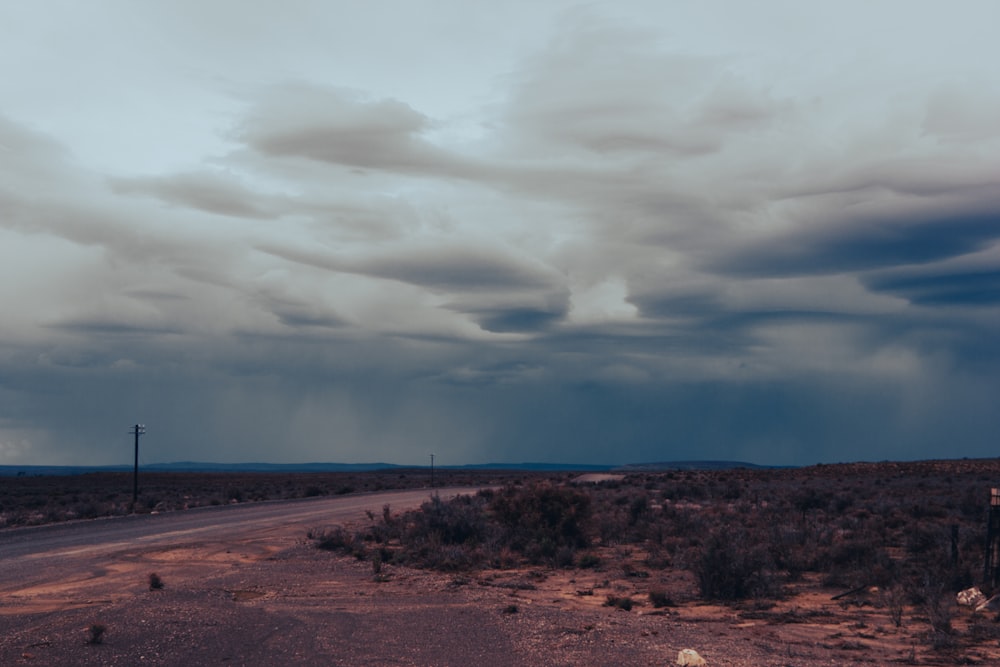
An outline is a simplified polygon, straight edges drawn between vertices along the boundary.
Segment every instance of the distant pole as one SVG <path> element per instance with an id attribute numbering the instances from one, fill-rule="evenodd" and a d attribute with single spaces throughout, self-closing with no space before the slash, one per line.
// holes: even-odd
<path id="1" fill-rule="evenodd" d="M 430 454 L 431 464 L 430 473 L 431 471 L 431 486 L 433 489 L 434 485 L 434 460 L 435 456 L 432 452 L 432 454 Z"/>
<path id="2" fill-rule="evenodd" d="M 987 521 L 987 538 L 985 551 L 983 583 L 989 590 L 994 592 L 1000 580 L 1000 488 L 990 488 L 990 503 Z"/>
<path id="3" fill-rule="evenodd" d="M 134 464 L 133 487 L 133 499 L 132 503 L 133 507 L 133 512 L 137 502 L 138 488 L 138 463 L 139 441 L 139 437 L 146 432 L 146 427 L 142 424 L 135 424 L 132 428 L 129 433 L 134 435 Z"/>

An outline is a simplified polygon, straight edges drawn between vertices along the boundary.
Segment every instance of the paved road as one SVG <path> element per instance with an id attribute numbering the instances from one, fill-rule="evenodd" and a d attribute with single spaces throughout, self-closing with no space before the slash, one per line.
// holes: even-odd
<path id="1" fill-rule="evenodd" d="M 364 518 L 366 509 L 380 514 L 383 506 L 389 504 L 395 511 L 418 506 L 430 497 L 430 490 L 423 489 L 340 496 L 198 508 L 184 511 L 83 521 L 35 527 L 0 530 L 0 590 L 23 586 L 29 579 L 34 586 L 47 579 L 54 581 L 65 574 L 61 571 L 72 562 L 82 559 L 93 562 L 123 551 L 142 551 L 166 547 L 179 548 L 187 545 L 228 544 L 263 537 L 273 540 L 281 537 L 303 539 L 309 530 Z M 476 491 L 468 488 L 448 488 L 435 490 L 443 497 Z"/>

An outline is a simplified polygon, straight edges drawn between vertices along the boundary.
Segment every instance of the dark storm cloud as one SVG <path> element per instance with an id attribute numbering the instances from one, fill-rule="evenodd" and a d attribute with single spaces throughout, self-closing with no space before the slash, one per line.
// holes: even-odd
<path id="1" fill-rule="evenodd" d="M 916 305 L 931 306 L 955 306 L 988 307 L 1000 304 L 1000 269 L 966 270 L 962 271 L 934 269 L 920 272 L 904 271 L 866 276 L 863 281 L 869 289 L 899 296 Z"/>
<path id="2" fill-rule="evenodd" d="M 333 329 L 346 326 L 349 322 L 331 309 L 314 300 L 269 294 L 258 294 L 256 297 L 262 308 L 272 313 L 285 325 L 294 329 L 315 327 Z"/>
<path id="3" fill-rule="evenodd" d="M 761 277 L 830 274 L 933 262 L 967 254 L 983 249 L 1000 237 L 1000 210 L 984 213 L 967 213 L 959 210 L 953 215 L 935 216 L 927 220 L 921 212 L 904 213 L 888 219 L 857 219 L 832 222 L 813 229 L 805 219 L 801 227 L 753 242 L 711 262 L 708 266 L 721 273 L 736 276 L 754 276 Z"/>
<path id="4" fill-rule="evenodd" d="M 558 275 L 543 265 L 498 249 L 487 249 L 476 246 L 452 244 L 440 247 L 426 248 L 414 247 L 367 257 L 346 257 L 333 253 L 261 245 L 260 250 L 292 261 L 327 270 L 397 281 L 453 296 L 442 308 L 468 316 L 484 330 L 501 333 L 539 331 L 561 320 L 567 314 L 569 294 Z"/>
<path id="5" fill-rule="evenodd" d="M 88 319 L 83 320 L 68 320 L 47 325 L 53 328 L 71 332 L 89 335 L 93 334 L 113 336 L 148 336 L 174 334 L 182 333 L 181 329 L 172 327 L 154 326 L 124 322 L 113 320 Z"/>
<path id="6" fill-rule="evenodd" d="M 293 261 L 333 271 L 359 274 L 404 282 L 437 290 L 462 292 L 550 288 L 558 279 L 543 266 L 500 250 L 482 248 L 477 246 L 454 244 L 431 248 L 408 248 L 390 253 L 381 253 L 359 258 L 346 257 L 334 252 L 323 252 L 282 247 L 273 244 L 258 246 L 261 251 Z"/>
<path id="7" fill-rule="evenodd" d="M 408 251 L 394 255 L 371 258 L 359 265 L 361 271 L 369 274 L 438 289 L 458 290 L 531 289 L 552 286 L 555 277 L 541 265 L 536 265 L 509 253 L 471 246 L 458 246 Z"/>
<path id="8" fill-rule="evenodd" d="M 544 330 L 557 323 L 565 317 L 569 308 L 569 291 L 556 288 L 547 290 L 539 290 L 492 298 L 487 294 L 478 293 L 453 300 L 447 305 L 449 309 L 467 314 L 485 330 L 499 333 L 518 332 L 535 332 Z"/>
<path id="9" fill-rule="evenodd" d="M 523 332 L 544 329 L 564 316 L 565 311 L 554 311 L 526 308 L 513 308 L 504 310 L 488 312 L 475 312 L 483 329 L 495 332 Z"/>
<path id="10" fill-rule="evenodd" d="M 672 317 L 705 316 L 720 312 L 724 307 L 717 295 L 709 292 L 687 292 L 659 291 L 651 290 L 647 287 L 640 293 L 633 293 L 629 295 L 629 301 L 637 306 L 644 317 Z"/>

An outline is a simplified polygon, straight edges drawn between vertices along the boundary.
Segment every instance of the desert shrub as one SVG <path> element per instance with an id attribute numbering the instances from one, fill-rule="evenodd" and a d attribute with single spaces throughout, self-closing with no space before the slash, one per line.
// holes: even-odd
<path id="1" fill-rule="evenodd" d="M 591 500 L 587 493 L 568 487 L 562 487 L 549 484 L 536 484 L 522 489 L 506 488 L 496 494 L 490 505 L 490 509 L 503 535 L 503 542 L 513 550 L 525 555 L 530 562 L 539 563 L 553 558 L 560 547 L 581 548 L 587 546 L 589 541 L 586 532 L 589 528 Z"/>
<path id="2" fill-rule="evenodd" d="M 832 495 L 828 492 L 821 492 L 814 488 L 806 488 L 797 494 L 794 499 L 795 508 L 804 515 L 816 510 L 825 510 L 829 505 L 832 499 Z"/>
<path id="3" fill-rule="evenodd" d="M 634 602 L 630 596 L 617 596 L 608 594 L 604 606 L 616 607 L 617 608 L 625 611 L 629 611 L 633 608 Z"/>
<path id="4" fill-rule="evenodd" d="M 664 590 L 658 589 L 651 589 L 648 593 L 648 597 L 650 602 L 654 608 L 661 608 L 674 606 L 674 602 Z"/>
<path id="5" fill-rule="evenodd" d="M 107 629 L 105 625 L 100 623 L 93 623 L 88 628 L 87 643 L 93 645 L 97 645 L 102 643 Z"/>
<path id="6" fill-rule="evenodd" d="M 901 628 L 903 621 L 903 614 L 905 606 L 905 592 L 902 586 L 897 583 L 881 590 L 880 599 L 881 604 L 886 608 L 893 624 L 897 628 Z"/>
<path id="7" fill-rule="evenodd" d="M 655 569 L 666 569 L 672 565 L 672 560 L 670 552 L 662 545 L 662 539 L 655 542 L 651 542 L 647 547 L 647 555 L 643 562 L 649 567 Z"/>
<path id="8" fill-rule="evenodd" d="M 573 567 L 576 559 L 576 550 L 574 547 L 566 546 L 560 546 L 557 549 L 553 558 L 553 566 L 561 568 L 569 568 Z"/>
<path id="9" fill-rule="evenodd" d="M 625 523 L 623 514 L 619 508 L 607 508 L 598 513 L 598 517 L 596 520 L 596 527 L 600 543 L 605 546 L 618 545 L 629 539 L 625 529 Z"/>
<path id="10" fill-rule="evenodd" d="M 575 563 L 577 550 L 589 542 L 586 532 L 591 499 L 584 493 L 569 488 L 544 484 L 511 485 L 498 492 L 488 491 L 445 501 L 436 496 L 422 504 L 421 509 L 393 516 L 386 505 L 380 518 L 373 512 L 367 513 L 372 525 L 353 536 L 342 528 L 310 534 L 320 548 L 364 554 L 359 542 L 372 542 L 384 545 L 392 544 L 392 551 L 387 553 L 398 563 L 449 571 L 467 569 L 487 563 L 503 567 L 514 565 L 518 556 L 532 563 L 545 563 L 561 567 L 570 567 Z"/>
<path id="11" fill-rule="evenodd" d="M 164 583 L 161 578 L 158 574 L 154 572 L 149 574 L 148 581 L 150 590 L 159 590 L 164 588 Z"/>
<path id="12" fill-rule="evenodd" d="M 907 533 L 905 548 L 909 560 L 926 565 L 944 565 L 947 560 L 947 548 L 949 543 L 945 534 L 938 527 L 919 523 Z"/>
<path id="13" fill-rule="evenodd" d="M 706 599 L 735 601 L 755 597 L 768 597 L 778 593 L 778 584 L 768 552 L 767 545 L 754 540 L 752 535 L 735 528 L 730 530 L 717 529 L 708 535 L 695 557 L 693 569 L 701 596 Z"/>
<path id="14" fill-rule="evenodd" d="M 883 586 L 892 583 L 895 566 L 883 547 L 878 544 L 875 537 L 867 532 L 859 535 L 846 537 L 833 543 L 821 557 L 817 567 L 826 573 L 824 584 L 831 586 L 854 587 L 865 584 Z"/>
<path id="15" fill-rule="evenodd" d="M 337 551 L 353 555 L 359 559 L 364 558 L 367 551 L 363 540 L 359 535 L 350 532 L 339 526 L 330 529 L 318 531 L 314 530 L 309 532 L 308 537 L 316 541 L 316 546 L 321 549 L 329 551 Z"/>
<path id="16" fill-rule="evenodd" d="M 434 496 L 428 501 L 422 504 L 420 512 L 407 515 L 408 524 L 404 538 L 410 541 L 425 540 L 446 545 L 477 544 L 481 543 L 487 535 L 488 529 L 483 500 L 472 496 L 460 496 L 448 502 L 441 500 L 439 496 Z"/>
<path id="17" fill-rule="evenodd" d="M 394 557 L 400 563 L 446 571 L 457 571 L 477 567 L 487 560 L 487 544 L 496 541 L 492 539 L 495 529 L 489 521 L 486 496 L 460 496 L 446 502 L 436 496 L 424 503 L 419 510 L 407 512 L 398 517 L 392 515 L 388 507 L 384 507 L 380 521 L 369 530 L 381 533 L 386 541 L 398 539 L 399 547 Z"/>
<path id="18" fill-rule="evenodd" d="M 971 640 L 978 643 L 985 642 L 991 642 L 995 644 L 1000 641 L 1000 626 L 994 621 L 977 614 L 969 618 L 968 627 L 968 635 Z"/>

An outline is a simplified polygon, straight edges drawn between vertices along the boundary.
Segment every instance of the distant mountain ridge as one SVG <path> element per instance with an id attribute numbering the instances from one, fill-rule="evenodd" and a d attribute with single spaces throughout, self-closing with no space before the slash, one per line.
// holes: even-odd
<path id="1" fill-rule="evenodd" d="M 615 472 L 646 472 L 670 470 L 715 470 L 748 469 L 765 470 L 789 468 L 794 466 L 780 466 L 762 465 L 738 461 L 693 460 L 689 461 L 679 461 L 650 463 L 628 464 L 615 467 Z"/>
<path id="2" fill-rule="evenodd" d="M 228 463 L 180 461 L 182 462 L 140 464 L 140 470 L 147 472 L 272 472 L 276 473 L 317 472 L 366 472 L 382 470 L 429 469 L 429 466 L 403 465 L 380 462 L 370 463 L 264 463 L 258 462 Z M 742 462 L 726 461 L 676 461 L 669 462 L 614 465 L 531 462 L 509 463 L 494 463 L 436 466 L 437 470 L 520 470 L 545 472 L 568 471 L 595 472 L 650 472 L 666 470 L 715 470 L 741 468 L 767 469 L 776 467 Z M 70 475 L 104 472 L 132 472 L 133 465 L 78 466 L 14 465 L 0 465 L 0 477 L 9 476 Z"/>

